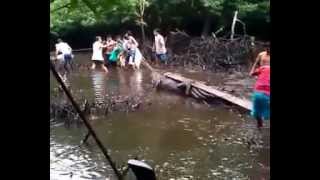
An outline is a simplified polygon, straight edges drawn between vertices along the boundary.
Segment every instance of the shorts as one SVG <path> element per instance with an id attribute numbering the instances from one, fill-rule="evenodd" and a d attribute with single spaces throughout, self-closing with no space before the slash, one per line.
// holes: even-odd
<path id="1" fill-rule="evenodd" d="M 132 61 L 134 64 L 135 58 L 135 50 L 129 50 L 126 58 L 126 62 L 128 65 L 130 57 L 132 57 Z"/>
<path id="2" fill-rule="evenodd" d="M 264 120 L 269 120 L 270 114 L 270 96 L 264 93 L 255 91 L 253 94 L 252 101 L 253 106 L 252 108 L 251 115 L 255 118 L 261 118 Z"/>
<path id="3" fill-rule="evenodd" d="M 98 60 L 92 60 L 96 65 L 100 65 L 104 63 L 104 61 Z"/>
<path id="4" fill-rule="evenodd" d="M 166 61 L 167 59 L 167 55 L 165 54 L 156 54 L 157 59 L 159 59 L 161 61 Z"/>
<path id="5" fill-rule="evenodd" d="M 64 54 L 64 57 L 65 63 L 70 63 L 72 59 L 72 55 L 70 54 Z"/>

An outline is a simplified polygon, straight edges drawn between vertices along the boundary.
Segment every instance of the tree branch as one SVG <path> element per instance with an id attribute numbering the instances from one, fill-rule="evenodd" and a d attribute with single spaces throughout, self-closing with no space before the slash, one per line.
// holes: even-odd
<path id="1" fill-rule="evenodd" d="M 55 9 L 50 11 L 50 13 L 52 13 L 61 9 L 69 7 L 71 4 L 72 3 L 68 3 L 64 5 Z"/>

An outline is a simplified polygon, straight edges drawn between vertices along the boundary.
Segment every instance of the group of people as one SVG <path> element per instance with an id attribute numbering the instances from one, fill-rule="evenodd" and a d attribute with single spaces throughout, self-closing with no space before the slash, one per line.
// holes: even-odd
<path id="1" fill-rule="evenodd" d="M 117 35 L 114 40 L 109 34 L 104 41 L 101 36 L 97 36 L 92 46 L 92 56 L 91 58 L 92 62 L 91 69 L 95 69 L 98 67 L 104 71 L 108 73 L 108 66 L 114 65 L 118 65 L 121 67 L 131 66 L 135 69 L 139 69 L 143 56 L 139 48 L 139 44 L 130 31 L 127 31 L 123 37 Z M 72 49 L 67 43 L 62 41 L 62 39 L 58 39 L 58 43 L 56 45 L 56 58 L 59 62 L 58 68 L 65 74 L 65 72 L 69 72 L 73 67 L 73 58 Z M 158 28 L 153 31 L 154 35 L 154 43 L 152 49 L 157 59 L 165 63 L 167 59 L 167 50 L 166 50 L 164 37 L 160 34 Z"/>
<path id="2" fill-rule="evenodd" d="M 92 46 L 93 52 L 91 60 L 92 60 L 92 64 L 91 68 L 94 69 L 98 66 L 107 73 L 108 71 L 107 65 L 120 65 L 120 67 L 131 66 L 135 69 L 139 69 L 143 57 L 139 49 L 139 44 L 129 30 L 122 38 L 117 35 L 114 41 L 111 36 L 107 36 L 105 41 L 102 40 L 101 36 L 97 36 L 95 41 Z M 258 54 L 249 74 L 257 77 L 252 98 L 253 107 L 252 108 L 251 114 L 257 121 L 257 126 L 260 130 L 263 126 L 263 120 L 268 120 L 270 113 L 270 52 L 269 45 L 267 45 L 264 51 Z M 73 60 L 72 48 L 65 42 L 58 38 L 58 42 L 56 45 L 56 59 L 60 61 L 59 69 L 64 68 L 64 72 L 68 72 L 70 68 L 73 69 L 73 65 L 72 58 Z M 166 63 L 167 57 L 167 50 L 165 46 L 165 41 L 163 37 L 157 29 L 153 31 L 154 35 L 154 43 L 152 49 L 155 54 L 156 59 Z"/>
<path id="3" fill-rule="evenodd" d="M 141 62 L 143 59 L 142 53 L 139 49 L 139 44 L 130 31 L 129 31 L 121 38 L 120 36 L 116 36 L 116 40 L 113 40 L 111 36 L 107 36 L 105 41 L 102 40 L 101 36 L 96 36 L 96 40 L 93 44 L 93 52 L 91 60 L 93 61 L 91 68 L 94 69 L 98 66 L 106 72 L 108 72 L 107 65 L 119 65 L 120 67 L 131 66 L 135 69 L 139 69 Z M 167 61 L 166 55 L 167 51 L 165 46 L 165 42 L 163 37 L 156 28 L 153 32 L 155 37 L 153 48 L 157 58 L 161 61 Z"/>

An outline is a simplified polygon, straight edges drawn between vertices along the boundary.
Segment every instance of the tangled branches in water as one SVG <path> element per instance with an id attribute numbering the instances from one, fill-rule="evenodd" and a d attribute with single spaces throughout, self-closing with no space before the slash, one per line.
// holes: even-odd
<path id="1" fill-rule="evenodd" d="M 191 37 L 184 32 L 179 31 L 177 32 L 171 32 L 167 38 L 166 42 L 168 53 L 168 64 L 174 66 L 180 66 L 189 67 L 187 66 L 199 67 L 204 70 L 219 71 L 219 70 L 223 71 L 231 69 L 236 70 L 241 69 L 242 67 L 250 65 L 254 60 L 256 55 L 262 50 L 264 42 L 257 41 L 253 42 L 250 36 L 243 36 L 236 38 L 232 40 L 222 37 L 218 38 L 214 36 L 204 37 Z M 154 55 L 150 54 L 151 50 L 148 45 L 142 50 L 148 59 L 155 59 Z"/>
<path id="2" fill-rule="evenodd" d="M 150 105 L 150 103 L 143 103 L 140 97 L 128 97 L 130 96 L 123 97 L 119 96 L 119 97 L 113 96 L 115 97 L 110 97 L 103 103 L 96 103 L 92 102 L 92 103 L 85 99 L 80 101 L 81 107 L 80 105 L 82 111 L 87 118 L 92 120 L 96 117 L 103 117 L 107 116 L 113 112 L 123 112 L 127 113 L 136 111 L 142 109 L 142 105 L 145 104 Z M 69 101 L 63 101 L 59 100 L 61 101 L 50 102 L 50 118 L 52 123 L 60 122 L 64 122 L 68 128 L 72 124 L 80 125 L 82 121 L 79 116 L 75 109 Z"/>

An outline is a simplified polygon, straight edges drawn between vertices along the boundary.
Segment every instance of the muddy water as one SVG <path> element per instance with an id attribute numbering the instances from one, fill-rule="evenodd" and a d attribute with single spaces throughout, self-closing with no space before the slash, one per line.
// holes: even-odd
<path id="1" fill-rule="evenodd" d="M 159 92 L 152 89 L 151 80 L 149 74 L 145 69 L 135 72 L 129 70 L 125 71 L 113 68 L 107 75 L 99 71 L 92 71 L 84 69 L 72 72 L 68 79 L 74 95 L 85 97 L 90 101 L 101 102 L 105 101 L 108 95 L 136 96 L 145 95 L 145 98 L 150 100 L 151 106 L 143 111 L 127 113 L 116 112 L 106 117 L 97 117 L 91 122 L 99 137 L 110 151 L 111 156 L 118 165 L 124 165 L 128 159 L 136 157 L 145 161 L 155 168 L 158 179 L 182 178 L 195 179 L 268 179 L 270 174 L 269 161 L 269 123 L 261 133 L 257 132 L 254 121 L 245 114 L 241 115 L 224 107 L 209 107 L 199 104 L 192 99 L 188 99 L 165 92 Z M 114 180 L 112 171 L 103 155 L 91 139 L 88 146 L 84 145 L 78 148 L 80 142 L 87 132 L 84 126 L 72 126 L 68 129 L 61 123 L 51 124 L 50 139 L 50 179 L 105 179 L 109 177 Z M 90 59 L 90 54 L 76 54 L 76 63 L 83 63 Z M 51 88 L 56 87 L 56 82 L 52 77 L 51 82 Z"/>

